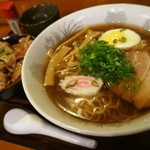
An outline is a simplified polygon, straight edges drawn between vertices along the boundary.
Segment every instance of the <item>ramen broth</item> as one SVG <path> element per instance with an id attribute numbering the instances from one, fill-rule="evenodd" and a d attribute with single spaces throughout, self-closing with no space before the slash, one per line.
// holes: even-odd
<path id="1" fill-rule="evenodd" d="M 125 101 L 120 97 L 109 89 L 110 88 L 102 88 L 97 94 L 88 96 L 83 96 L 71 94 L 66 92 L 61 88 L 59 84 L 60 80 L 65 78 L 67 76 L 78 75 L 79 72 L 78 67 L 74 66 L 75 67 L 70 67 L 68 68 L 65 64 L 65 60 L 59 62 L 55 70 L 54 83 L 54 85 L 50 86 L 44 86 L 45 90 L 47 94 L 54 103 L 64 111 L 68 112 L 67 113 L 82 119 L 87 120 L 91 122 L 106 123 L 116 123 L 126 121 L 137 118 L 138 117 L 148 112 L 149 110 L 148 108 L 142 109 L 138 109 L 131 103 L 129 103 Z M 117 28 L 130 29 L 134 31 L 139 34 L 142 40 L 149 40 L 150 38 L 150 32 L 140 27 L 135 26 L 127 24 L 100 24 L 102 25 L 91 26 L 90 29 L 103 33 L 108 30 Z M 82 34 L 73 41 L 69 42 L 67 46 L 71 47 L 73 42 L 82 40 L 85 36 L 85 34 L 86 33 Z M 59 70 L 61 70 L 64 69 L 63 73 Z"/>

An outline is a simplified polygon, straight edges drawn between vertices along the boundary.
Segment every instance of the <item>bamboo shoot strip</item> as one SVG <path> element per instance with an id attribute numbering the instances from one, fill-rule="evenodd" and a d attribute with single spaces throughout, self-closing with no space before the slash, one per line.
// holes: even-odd
<path id="1" fill-rule="evenodd" d="M 44 86 L 49 86 L 54 85 L 54 80 L 55 68 L 56 66 L 62 59 L 71 49 L 71 47 L 64 46 L 62 47 L 61 48 L 55 56 L 53 56 L 51 60 L 50 60 L 47 68 L 45 77 L 44 82 Z"/>
<path id="2" fill-rule="evenodd" d="M 59 51 L 60 48 L 65 45 L 69 45 L 71 43 L 76 39 L 81 36 L 81 35 L 86 33 L 89 29 L 89 27 L 86 27 L 84 28 L 76 34 L 61 44 L 56 48 L 55 52 Z"/>
<path id="3" fill-rule="evenodd" d="M 89 44 L 91 41 L 95 40 L 93 39 L 101 35 L 101 32 L 97 31 L 88 30 L 86 34 L 86 36 L 85 40 L 84 40 L 79 48 L 80 49 L 82 49 L 86 47 L 88 43 Z"/>

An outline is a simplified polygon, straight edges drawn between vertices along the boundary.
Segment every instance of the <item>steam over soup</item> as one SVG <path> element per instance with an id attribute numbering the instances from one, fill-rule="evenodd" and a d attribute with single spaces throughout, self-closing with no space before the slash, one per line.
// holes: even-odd
<path id="1" fill-rule="evenodd" d="M 46 67 L 44 83 L 45 90 L 51 100 L 62 109 L 70 114 L 92 122 L 107 123 L 115 123 L 130 120 L 139 117 L 149 111 L 150 103 L 150 40 L 150 32 L 140 27 L 122 24 L 105 24 L 84 28 L 62 43 L 55 49 L 48 52 L 48 60 L 49 62 Z"/>

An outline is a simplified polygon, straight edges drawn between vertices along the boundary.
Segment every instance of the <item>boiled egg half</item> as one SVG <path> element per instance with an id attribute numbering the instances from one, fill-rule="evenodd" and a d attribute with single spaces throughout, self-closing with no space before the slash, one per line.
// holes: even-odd
<path id="1" fill-rule="evenodd" d="M 100 40 L 104 40 L 105 41 L 109 43 L 107 44 L 113 45 L 118 48 L 124 48 L 122 49 L 129 48 L 136 45 L 137 44 L 141 41 L 141 38 L 139 34 L 138 35 L 135 31 L 128 29 L 122 28 L 118 28 L 116 29 L 109 30 L 105 32 L 104 32 L 100 38 Z"/>

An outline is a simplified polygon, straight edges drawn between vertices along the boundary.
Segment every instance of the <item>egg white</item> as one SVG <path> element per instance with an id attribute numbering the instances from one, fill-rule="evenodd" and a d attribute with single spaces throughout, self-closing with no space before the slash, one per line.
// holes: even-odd
<path id="1" fill-rule="evenodd" d="M 123 48 L 121 49 L 129 48 L 136 45 L 137 44 L 141 41 L 141 39 L 140 35 L 135 32 L 135 31 L 128 29 L 116 28 L 118 29 L 107 30 L 109 31 L 104 32 L 100 38 L 100 40 L 104 40 L 105 41 L 109 43 L 107 44 L 113 45 L 118 48 Z"/>

